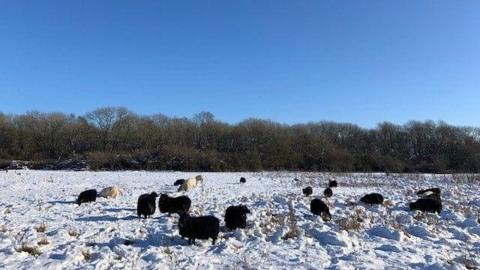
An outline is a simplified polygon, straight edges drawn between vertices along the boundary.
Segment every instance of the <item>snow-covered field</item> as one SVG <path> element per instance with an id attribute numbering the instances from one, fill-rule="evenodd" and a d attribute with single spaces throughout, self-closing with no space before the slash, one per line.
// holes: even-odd
<path id="1" fill-rule="evenodd" d="M 212 214 L 221 219 L 227 206 L 245 203 L 253 213 L 248 218 L 248 229 L 229 232 L 222 227 L 217 245 L 211 245 L 211 241 L 197 240 L 196 245 L 190 245 L 179 236 L 177 227 L 178 215 L 169 217 L 158 212 L 149 220 L 136 219 L 136 202 L 139 194 L 153 192 L 180 195 L 172 184 L 176 179 L 194 176 L 198 173 L 170 172 L 58 172 L 24 170 L 0 172 L 0 269 L 266 269 L 466 269 L 480 266 L 480 226 L 478 222 L 480 203 L 480 182 L 472 180 L 460 181 L 449 176 L 415 175 L 389 176 L 382 174 L 331 174 L 275 172 L 253 173 L 202 173 L 205 179 L 203 185 L 187 193 L 192 200 L 192 215 Z M 439 215 L 407 211 L 408 202 L 416 199 L 415 190 L 437 186 L 442 188 L 443 212 Z M 320 197 L 327 182 L 334 177 L 339 183 L 339 187 L 334 189 L 334 196 L 328 200 L 333 218 L 327 222 L 309 212 L 310 198 L 305 198 L 300 190 L 310 184 L 314 189 L 313 197 Z M 98 198 L 97 202 L 78 206 L 73 202 L 81 191 L 91 188 L 101 189 L 113 185 L 121 186 L 125 194 L 115 199 Z M 381 192 L 387 200 L 384 206 L 369 206 L 357 204 L 360 197 L 369 192 Z M 238 184 L 241 176 L 247 177 L 247 184 Z"/>

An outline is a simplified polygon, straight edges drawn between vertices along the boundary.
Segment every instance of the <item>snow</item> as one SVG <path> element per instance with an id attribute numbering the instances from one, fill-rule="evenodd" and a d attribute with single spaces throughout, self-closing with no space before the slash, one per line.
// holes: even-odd
<path id="1" fill-rule="evenodd" d="M 21 170 L 0 173 L 0 269 L 274 269 L 463 269 L 467 267 L 480 267 L 479 182 L 457 182 L 449 175 L 332 174 L 288 172 L 232 173 L 144 172 L 82 172 Z M 151 219 L 139 220 L 136 216 L 136 202 L 139 195 L 153 191 L 174 195 L 187 194 L 192 200 L 192 215 L 215 215 L 223 223 L 223 212 L 229 205 L 246 204 L 252 212 L 248 217 L 248 226 L 245 230 L 228 231 L 222 227 L 217 244 L 211 246 L 211 241 L 199 240 L 192 246 L 178 234 L 178 215 L 163 215 L 158 212 Z M 408 210 L 408 202 L 416 199 L 415 190 L 430 187 L 442 187 L 444 210 L 440 215 Z M 328 181 L 333 178 L 340 182 L 331 199 L 324 199 L 331 208 L 332 220 L 326 222 L 309 212 L 309 202 L 314 197 L 321 197 Z M 74 202 L 79 192 L 91 188 L 101 189 L 110 186 L 119 186 L 124 194 L 114 199 L 97 198 L 97 202 L 78 206 Z M 204 178 L 203 184 L 188 192 L 178 192 L 172 184 L 176 179 L 191 177 L 201 173 Z M 361 196 L 371 192 L 380 192 L 388 202 L 382 206 L 370 206 L 357 203 Z M 300 191 L 309 184 L 314 188 L 314 196 L 306 199 Z M 245 184 L 238 183 L 241 176 L 248 180 Z M 294 213 L 290 213 L 289 204 L 293 205 Z"/>

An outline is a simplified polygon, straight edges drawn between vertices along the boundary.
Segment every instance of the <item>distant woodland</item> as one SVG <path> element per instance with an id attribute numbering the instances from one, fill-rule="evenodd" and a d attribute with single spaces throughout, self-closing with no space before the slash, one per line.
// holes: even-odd
<path id="1" fill-rule="evenodd" d="M 173 118 L 160 114 L 148 116 L 138 115 L 124 108 L 101 108 L 81 116 L 58 113 L 32 112 L 20 115 L 10 115 L 0 114 L 0 167 L 7 168 L 12 160 L 29 161 L 32 168 L 42 169 L 57 168 L 56 164 L 76 164 L 84 165 L 92 170 L 149 170 L 230 171 L 289 170 L 356 172 L 428 172 L 433 173 L 480 172 L 480 128 L 460 127 L 429 121 L 424 122 L 412 121 L 400 126 L 385 122 L 372 129 L 363 128 L 353 124 L 328 122 L 287 125 L 260 119 L 248 119 L 237 124 L 230 124 L 216 120 L 211 113 L 203 112 L 191 118 Z"/>

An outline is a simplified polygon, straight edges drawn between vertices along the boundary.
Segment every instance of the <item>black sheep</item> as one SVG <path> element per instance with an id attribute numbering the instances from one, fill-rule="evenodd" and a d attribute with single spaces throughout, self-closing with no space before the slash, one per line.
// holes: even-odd
<path id="1" fill-rule="evenodd" d="M 318 199 L 314 199 L 311 201 L 310 208 L 311 213 L 316 214 L 314 215 L 319 215 L 325 220 L 331 220 L 331 215 L 328 207 L 322 200 Z"/>
<path id="2" fill-rule="evenodd" d="M 329 186 L 328 187 L 330 188 L 334 187 L 338 187 L 338 184 L 336 180 L 332 180 L 330 181 L 329 182 Z"/>
<path id="3" fill-rule="evenodd" d="M 246 224 L 247 214 L 252 212 L 244 205 L 239 205 L 237 206 L 230 206 L 226 209 L 224 221 L 225 221 L 226 227 L 232 230 L 239 228 L 246 228 Z"/>
<path id="4" fill-rule="evenodd" d="M 91 202 L 95 202 L 97 197 L 97 191 L 94 189 L 89 189 L 91 190 L 87 190 L 80 193 L 77 200 L 77 204 L 80 205 L 83 203 Z"/>
<path id="5" fill-rule="evenodd" d="M 139 218 L 140 218 L 142 214 L 145 218 L 147 218 L 155 213 L 156 207 L 156 198 L 158 197 L 158 193 L 153 192 L 149 194 L 143 194 L 138 198 L 137 209 L 137 214 Z"/>
<path id="6" fill-rule="evenodd" d="M 174 186 L 178 186 L 183 184 L 185 181 L 185 179 L 179 179 L 174 182 Z"/>
<path id="7" fill-rule="evenodd" d="M 328 197 L 332 197 L 333 196 L 333 192 L 331 188 L 326 188 L 324 191 L 324 196 L 328 198 Z"/>
<path id="8" fill-rule="evenodd" d="M 384 198 L 381 194 L 377 193 L 371 193 L 364 196 L 360 199 L 360 201 L 366 204 L 371 204 L 369 205 L 378 204 L 382 204 L 384 200 Z"/>
<path id="9" fill-rule="evenodd" d="M 246 183 L 246 178 L 242 177 L 240 179 L 240 183 Z"/>
<path id="10" fill-rule="evenodd" d="M 310 196 L 313 192 L 313 191 L 312 187 L 309 186 L 303 189 L 302 190 L 303 194 L 306 196 Z"/>
<path id="11" fill-rule="evenodd" d="M 179 226 L 179 234 L 183 237 L 188 238 L 189 244 L 194 243 L 196 239 L 203 239 L 205 240 L 211 238 L 212 240 L 212 244 L 215 244 L 219 231 L 220 227 L 220 223 L 219 219 L 213 216 L 208 216 L 192 217 L 187 214 L 180 215 L 178 226 Z"/>
<path id="12" fill-rule="evenodd" d="M 191 206 L 191 201 L 189 197 L 185 196 L 173 197 L 169 197 L 169 196 L 165 194 L 161 194 L 158 205 L 159 205 L 159 209 L 161 213 L 168 213 L 170 217 L 171 213 L 174 213 L 183 214 L 188 213 L 189 210 Z"/>
<path id="13" fill-rule="evenodd" d="M 415 202 L 410 203 L 409 208 L 410 206 L 410 210 L 417 210 L 427 212 L 437 212 L 439 215 L 442 210 L 442 204 L 440 200 L 429 198 L 422 198 L 420 199 L 419 199 Z"/>

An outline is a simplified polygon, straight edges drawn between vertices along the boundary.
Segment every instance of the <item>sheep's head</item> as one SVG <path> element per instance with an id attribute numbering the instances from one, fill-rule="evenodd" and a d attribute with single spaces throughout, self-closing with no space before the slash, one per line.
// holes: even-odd
<path id="1" fill-rule="evenodd" d="M 179 223 L 178 224 L 179 228 L 185 228 L 188 220 L 190 216 L 188 214 L 184 213 L 185 214 L 181 214 L 179 219 Z"/>
<path id="2" fill-rule="evenodd" d="M 156 192 L 152 192 L 150 195 L 151 197 L 156 198 L 158 197 L 158 194 Z"/>
<path id="3" fill-rule="evenodd" d="M 325 212 L 321 213 L 321 216 L 324 221 L 330 221 L 332 217 L 330 213 L 328 212 Z"/>
<path id="4" fill-rule="evenodd" d="M 165 194 L 161 194 L 160 197 L 159 201 L 160 199 L 160 201 L 164 201 L 168 200 L 169 196 Z"/>
<path id="5" fill-rule="evenodd" d="M 413 202 L 409 204 L 409 208 L 412 210 L 415 210 L 417 208 L 417 204 L 414 202 Z"/>
<path id="6" fill-rule="evenodd" d="M 242 211 L 244 214 L 251 213 L 251 211 L 246 207 L 248 206 L 243 205 L 239 206 L 241 207 Z"/>

